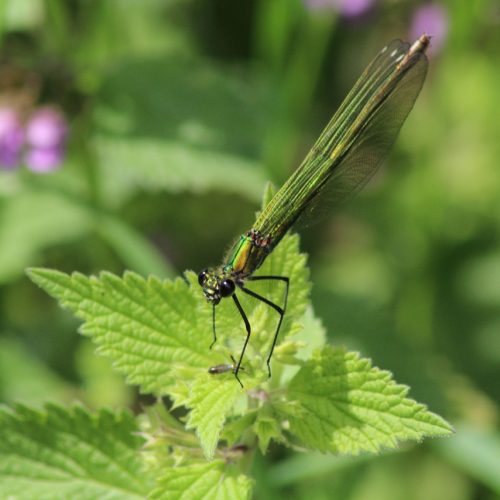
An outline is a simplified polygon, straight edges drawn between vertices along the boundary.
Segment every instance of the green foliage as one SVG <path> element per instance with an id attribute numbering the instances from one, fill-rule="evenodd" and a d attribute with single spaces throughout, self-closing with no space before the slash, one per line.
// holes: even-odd
<path id="1" fill-rule="evenodd" d="M 149 442 L 147 447 L 150 467 L 154 470 L 157 483 L 152 498 L 248 498 L 251 483 L 232 462 L 241 460 L 229 459 L 241 443 L 250 452 L 256 445 L 265 454 L 271 441 L 338 454 L 357 454 L 363 451 L 377 452 L 384 448 L 395 448 L 402 439 L 418 441 L 427 436 L 443 436 L 453 432 L 449 424 L 406 396 L 408 389 L 394 383 L 390 373 L 373 368 L 370 361 L 354 353 L 324 345 L 323 329 L 307 306 L 309 284 L 305 257 L 298 251 L 298 236 L 292 235 L 286 237 L 261 268 L 263 274 L 288 275 L 291 280 L 288 308 L 273 366 L 273 377 L 268 380 L 265 362 L 278 317 L 265 304 L 241 300 L 254 330 L 241 376 L 246 387 L 242 390 L 231 373 L 214 376 L 207 373 L 207 367 L 227 361 L 229 352 L 240 349 L 244 331 L 238 314 L 226 300 L 217 307 L 218 344 L 212 352 L 208 348 L 211 338 L 211 306 L 204 301 L 194 273 L 188 272 L 185 280 L 161 281 L 155 277 L 143 278 L 129 271 L 121 278 L 109 273 L 88 277 L 78 273 L 71 275 L 48 269 L 30 269 L 29 276 L 40 286 L 83 321 L 81 332 L 98 345 L 97 352 L 111 359 L 115 368 L 143 392 L 171 398 L 175 406 L 187 409 L 185 428 L 163 411 L 155 418 L 156 424 L 143 431 Z M 270 287 L 260 292 L 279 303 L 283 296 L 283 289 Z M 205 463 L 201 459 L 190 429 L 195 431 L 205 457 L 217 460 Z M 309 337 L 316 350 L 303 348 Z"/>
<path id="2" fill-rule="evenodd" d="M 333 9 L 308 10 L 309 0 L 230 2 L 115 0 L 3 0 L 0 4 L 0 105 L 19 106 L 24 121 L 36 106 L 53 104 L 65 113 L 70 127 L 67 160 L 58 171 L 43 176 L 20 169 L 0 170 L 0 403 L 30 405 L 2 411 L 1 451 L 16 438 L 15 455 L 0 456 L 0 488 L 0 497 L 35 498 L 192 497 L 196 494 L 223 497 L 222 489 L 234 487 L 227 496 L 264 498 L 462 500 L 499 496 L 500 318 L 499 312 L 500 172 L 498 165 L 499 54 L 498 1 L 432 3 L 443 10 L 448 30 L 443 46 L 430 55 L 429 75 L 382 173 L 354 200 L 303 236 L 311 259 L 314 312 L 304 295 L 288 318 L 273 357 L 271 380 L 266 379 L 265 360 L 277 318 L 275 313 L 246 299 L 254 330 L 241 377 L 246 387 L 242 391 L 230 373 L 210 377 L 206 369 L 239 353 L 244 337 L 243 323 L 229 300 L 217 310 L 218 342 L 211 352 L 211 309 L 202 301 L 195 274 L 187 273 L 187 282 L 150 280 L 122 273 L 127 268 L 145 277 L 172 278 L 187 266 L 197 269 L 217 261 L 224 245 L 251 221 L 251 209 L 267 178 L 280 184 L 297 165 L 375 51 L 393 38 L 409 39 L 410 22 L 426 2 L 372 2 L 370 14 L 348 19 Z M 102 443 L 115 441 L 117 427 L 138 440 L 124 454 L 138 465 L 123 484 L 139 481 L 137 491 L 122 488 L 119 473 L 108 484 L 98 481 L 100 453 L 81 454 L 83 444 L 95 436 Z M 37 278 L 82 319 L 86 339 L 73 335 L 76 323 L 21 275 L 29 265 L 84 273 L 80 277 L 40 272 Z M 53 409 L 34 411 L 48 400 L 66 405 L 77 398 L 90 408 L 131 406 L 140 416 L 122 429 L 118 412 Z M 442 421 L 412 401 L 395 379 L 411 386 L 411 397 L 457 422 L 456 435 L 419 446 L 397 442 L 447 433 Z M 157 405 L 140 409 L 134 385 L 160 399 Z M 261 293 L 282 301 L 282 288 L 258 284 Z M 67 440 L 91 428 L 75 448 Z M 393 378 L 375 369 L 367 358 L 394 374 Z M 291 259 L 297 257 L 293 243 L 285 241 Z M 118 448 L 108 446 L 121 464 Z M 106 269 L 120 276 L 96 274 Z"/>
<path id="3" fill-rule="evenodd" d="M 19 342 L 8 337 L 0 340 L 0 397 L 6 403 L 11 404 L 17 402 L 40 406 L 48 400 L 57 400 L 61 399 L 70 392 L 69 387 L 31 353 Z"/>
<path id="4" fill-rule="evenodd" d="M 212 457 L 216 448 L 221 430 L 227 415 L 230 413 L 241 391 L 232 380 L 223 382 L 205 375 L 202 383 L 199 382 L 193 385 L 189 397 L 185 403 L 191 410 L 187 423 L 187 428 L 195 428 L 204 450 L 206 456 Z"/>
<path id="5" fill-rule="evenodd" d="M 30 275 L 35 282 L 46 289 L 50 294 L 60 299 L 63 306 L 68 308 L 85 321 L 81 331 L 98 344 L 100 353 L 111 358 L 117 370 L 127 375 L 127 382 L 141 386 L 142 391 L 160 396 L 168 393 L 179 381 L 179 371 L 186 367 L 206 367 L 210 362 L 206 333 L 199 325 L 204 318 L 209 325 L 209 316 L 186 283 L 181 278 L 171 282 L 162 282 L 154 276 L 146 279 L 130 271 L 120 278 L 110 273 L 102 273 L 99 278 L 84 276 L 76 272 L 72 276 L 56 271 L 35 269 L 30 271 Z"/>
<path id="6" fill-rule="evenodd" d="M 2 216 L 0 220 L 0 282 L 6 282 L 22 272 L 24 268 L 36 259 L 41 251 L 54 244 L 59 244 L 74 240 L 81 236 L 88 230 L 91 219 L 87 210 L 63 196 L 54 193 L 34 192 L 21 192 L 14 196 L 6 196 L 0 199 L 2 207 Z"/>
<path id="7" fill-rule="evenodd" d="M 53 405 L 47 405 L 44 411 L 36 411 L 18 404 L 13 410 L 0 409 L 0 495 L 4 498 L 14 497 L 21 499 L 44 498 L 72 498 L 93 499 L 97 498 L 126 499 L 143 498 L 150 488 L 151 480 L 143 471 L 139 450 L 144 440 L 136 435 L 138 430 L 134 418 L 127 412 L 112 412 L 104 409 L 93 415 L 78 405 L 68 409 Z"/>
<path id="8" fill-rule="evenodd" d="M 195 273 L 187 273 L 187 280 L 161 281 L 154 277 L 146 279 L 128 271 L 122 278 L 104 272 L 98 277 L 86 277 L 78 273 L 71 275 L 45 269 L 34 269 L 29 272 L 31 278 L 84 321 L 81 331 L 99 345 L 98 352 L 111 358 L 116 369 L 126 375 L 128 383 L 139 385 L 141 391 L 159 396 L 170 395 L 178 405 L 185 405 L 191 408 L 201 405 L 189 420 L 189 425 L 196 428 L 207 456 L 211 456 L 232 401 L 239 393 L 235 390 L 233 377 L 228 375 L 216 392 L 222 392 L 227 405 L 221 404 L 211 408 L 210 418 L 202 417 L 213 398 L 214 381 L 208 379 L 207 367 L 227 361 L 229 357 L 224 348 L 224 339 L 242 338 L 241 318 L 227 301 L 218 306 L 217 327 L 221 341 L 213 353 L 208 348 L 211 341 L 211 307 L 202 300 Z M 288 311 L 280 334 L 283 339 L 300 329 L 300 319 L 304 314 L 309 286 L 304 256 L 298 252 L 298 236 L 286 238 L 262 267 L 262 273 L 292 276 L 294 286 L 289 292 Z M 278 319 L 276 313 L 263 304 L 253 300 L 241 299 L 254 330 L 249 355 L 245 361 L 245 372 L 250 378 L 244 382 L 250 389 L 266 378 L 264 366 Z M 267 296 L 280 304 L 283 297 L 283 289 L 269 289 Z"/>
<path id="9" fill-rule="evenodd" d="M 154 499 L 177 500 L 188 500 L 194 498 L 225 500 L 244 500 L 250 498 L 251 488 L 251 482 L 249 478 L 241 474 L 233 467 L 227 467 L 223 461 L 218 460 L 201 464 L 179 467 L 164 474 L 158 481 L 158 486 L 152 493 L 150 498 Z"/>
<path id="10" fill-rule="evenodd" d="M 218 70 L 198 59 L 160 56 L 151 60 L 138 60 L 128 59 L 126 63 L 117 66 L 107 77 L 101 90 L 96 111 L 96 131 L 94 140 L 102 169 L 102 183 L 108 203 L 120 204 L 136 192 L 138 187 L 149 191 L 164 190 L 174 192 L 190 190 L 198 192 L 221 187 L 228 191 L 237 192 L 252 199 L 258 199 L 265 178 L 257 156 L 264 126 L 263 117 L 258 111 L 264 109 L 265 101 L 257 92 L 260 86 L 258 81 L 252 82 L 252 92 L 248 80 L 226 68 Z M 148 91 L 144 92 L 144 80 L 148 81 Z M 177 97 L 168 99 L 156 98 L 164 95 Z M 261 105 L 256 105 L 255 100 L 261 101 Z"/>
<path id="11" fill-rule="evenodd" d="M 362 451 L 378 452 L 382 448 L 394 448 L 399 440 L 414 440 L 419 441 L 425 436 L 444 436 L 450 434 L 451 426 L 440 417 L 427 411 L 426 407 L 405 397 L 408 391 L 407 387 L 395 384 L 390 373 L 372 367 L 369 360 L 361 358 L 355 353 L 329 347 L 325 347 L 320 353 L 316 353 L 301 369 L 290 383 L 288 390 L 289 399 L 299 403 L 289 416 L 290 431 L 298 436 L 307 445 L 320 451 L 347 454 L 356 454 Z"/>
<path id="12" fill-rule="evenodd" d="M 0 171 L 0 206 L 2 210 L 0 221 L 0 283 L 7 283 L 23 273 L 24 269 L 38 260 L 44 251 L 55 246 L 60 246 L 77 241 L 94 231 L 101 236 L 128 266 L 144 274 L 153 273 L 162 277 L 172 276 L 173 272 L 154 246 L 123 219 L 98 207 L 92 206 L 82 185 L 81 175 L 76 173 L 72 164 L 66 164 L 66 171 L 55 173 L 50 180 L 35 181 L 30 173 L 19 179 L 8 178 L 5 173 Z"/>
<path id="13" fill-rule="evenodd" d="M 498 465 L 500 462 L 500 436 L 498 432 L 491 430 L 487 430 L 479 431 L 471 426 L 461 426 L 457 431 L 456 439 L 450 440 L 445 440 L 434 445 L 438 452 L 444 456 L 452 463 L 456 464 L 458 468 L 465 471 L 482 482 L 498 495 L 500 495 L 500 478 L 498 474 Z"/>

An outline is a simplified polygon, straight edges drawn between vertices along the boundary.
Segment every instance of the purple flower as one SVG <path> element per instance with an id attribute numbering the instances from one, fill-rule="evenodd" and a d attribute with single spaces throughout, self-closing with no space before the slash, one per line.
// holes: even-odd
<path id="1" fill-rule="evenodd" d="M 63 115 L 55 109 L 47 107 L 48 108 L 42 108 L 34 112 L 29 121 L 26 128 L 26 140 L 28 147 L 25 158 L 26 165 L 33 171 L 38 172 L 47 172 L 57 168 L 64 158 L 65 154 L 65 145 L 68 132 L 68 125 Z"/>
<path id="2" fill-rule="evenodd" d="M 26 128 L 26 139 L 28 144 L 33 147 L 40 148 L 49 148 L 59 146 L 64 144 L 67 136 L 68 129 L 66 121 L 64 117 L 60 112 L 53 108 L 47 107 L 36 110 L 31 116 Z"/>
<path id="3" fill-rule="evenodd" d="M 374 4 L 376 0 L 304 0 L 305 7 L 312 11 L 319 10 L 334 10 L 338 12 L 343 16 L 347 18 L 355 18 L 360 16 L 367 12 Z"/>
<path id="4" fill-rule="evenodd" d="M 431 44 L 429 48 L 429 53 L 434 54 L 438 53 L 444 44 L 448 30 L 448 12 L 444 6 L 430 3 L 421 6 L 414 12 L 411 24 L 410 33 L 411 40 L 415 40 L 421 35 L 425 33 L 431 36 Z"/>
<path id="5" fill-rule="evenodd" d="M 0 167 L 11 169 L 16 167 L 19 165 L 21 152 L 24 141 L 24 131 L 19 117 L 17 113 L 13 108 L 4 107 L 0 109 Z"/>
<path id="6" fill-rule="evenodd" d="M 335 2 L 337 5 L 339 10 L 344 17 L 351 18 L 359 17 L 368 11 L 374 4 L 376 0 L 338 0 Z"/>
<path id="7" fill-rule="evenodd" d="M 29 169 L 33 171 L 33 172 L 42 173 L 50 172 L 59 166 L 63 161 L 65 154 L 64 148 L 55 147 L 53 148 L 34 148 L 27 151 L 25 157 L 25 162 Z"/>

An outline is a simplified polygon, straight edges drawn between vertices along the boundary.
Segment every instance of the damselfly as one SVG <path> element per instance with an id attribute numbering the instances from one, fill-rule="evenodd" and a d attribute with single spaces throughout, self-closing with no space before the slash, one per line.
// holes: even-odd
<path id="1" fill-rule="evenodd" d="M 246 337 L 237 364 L 212 367 L 212 373 L 233 372 L 238 382 L 242 385 L 238 375 L 251 334 L 251 326 L 236 292 L 242 292 L 266 304 L 277 312 L 279 319 L 267 360 L 268 375 L 271 376 L 270 362 L 285 313 L 290 282 L 289 277 L 272 275 L 258 276 L 254 275 L 288 230 L 318 199 L 320 194 L 326 193 L 338 204 L 358 190 L 371 178 L 394 142 L 422 87 L 427 69 L 427 60 L 425 52 L 429 44 L 429 36 L 423 35 L 411 45 L 397 39 L 383 48 L 364 72 L 332 118 L 303 162 L 264 208 L 252 228 L 240 237 L 229 252 L 221 266 L 200 272 L 198 280 L 206 298 L 213 306 L 213 341 L 210 347 L 216 342 L 215 308 L 222 298 L 231 297 L 242 318 L 246 331 Z M 284 282 L 285 288 L 283 304 L 279 305 L 246 287 L 247 283 L 260 280 L 272 280 Z"/>

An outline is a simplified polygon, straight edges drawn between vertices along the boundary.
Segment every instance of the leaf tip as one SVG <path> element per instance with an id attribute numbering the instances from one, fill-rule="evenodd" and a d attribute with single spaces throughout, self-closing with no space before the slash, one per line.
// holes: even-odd
<path id="1" fill-rule="evenodd" d="M 48 280 L 53 280 L 54 277 L 67 277 L 67 274 L 60 271 L 48 268 L 38 267 L 30 267 L 24 270 L 26 274 L 34 283 L 43 288 L 43 284 Z"/>

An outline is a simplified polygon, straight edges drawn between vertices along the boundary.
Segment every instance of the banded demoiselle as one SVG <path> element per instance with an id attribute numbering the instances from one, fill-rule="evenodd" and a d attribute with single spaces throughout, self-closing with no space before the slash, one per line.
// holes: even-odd
<path id="1" fill-rule="evenodd" d="M 218 365 L 210 370 L 212 374 L 232 371 L 239 383 L 243 386 L 238 375 L 251 334 L 251 326 L 236 292 L 241 292 L 261 301 L 278 313 L 279 319 L 267 360 L 268 375 L 271 376 L 270 362 L 286 310 L 290 277 L 272 275 L 258 276 L 254 274 L 290 228 L 325 192 L 336 204 L 341 202 L 365 185 L 373 175 L 394 142 L 422 87 L 427 70 L 428 62 L 425 53 L 430 41 L 428 35 L 423 35 L 411 45 L 397 39 L 384 47 L 369 65 L 340 106 L 302 163 L 263 209 L 252 228 L 239 238 L 228 253 L 222 265 L 199 273 L 198 280 L 206 298 L 213 306 L 213 340 L 210 349 L 216 341 L 215 308 L 222 298 L 231 297 L 242 318 L 246 331 L 246 336 L 237 364 Z M 259 280 L 271 280 L 284 282 L 285 288 L 283 304 L 279 305 L 246 287 L 247 283 Z"/>

